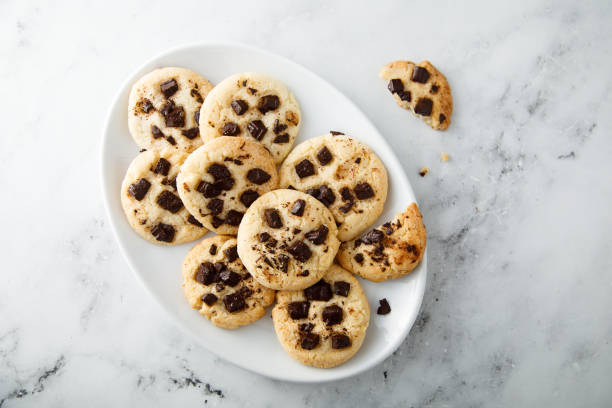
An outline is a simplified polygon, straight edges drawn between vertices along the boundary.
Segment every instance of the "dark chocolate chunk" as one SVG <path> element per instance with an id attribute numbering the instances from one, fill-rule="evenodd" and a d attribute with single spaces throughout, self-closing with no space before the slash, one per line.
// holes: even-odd
<path id="1" fill-rule="evenodd" d="M 338 295 L 346 297 L 348 294 L 350 290 L 350 285 L 348 282 L 342 281 L 335 281 L 333 285 L 334 293 Z"/>
<path id="2" fill-rule="evenodd" d="M 291 318 L 295 320 L 306 318 L 308 317 L 308 313 L 310 305 L 310 302 L 306 301 L 300 301 L 298 302 L 293 302 L 289 303 L 288 307 L 288 311 Z"/>
<path id="3" fill-rule="evenodd" d="M 384 236 L 383 232 L 379 230 L 375 229 L 373 229 L 364 235 L 361 239 L 362 242 L 366 244 L 372 244 L 377 243 L 383 240 Z"/>
<path id="4" fill-rule="evenodd" d="M 245 301 L 242 295 L 239 292 L 228 295 L 226 295 L 223 299 L 224 304 L 226 308 L 230 313 L 237 312 L 244 309 L 246 305 Z"/>
<path id="5" fill-rule="evenodd" d="M 248 90 L 250 94 L 251 92 L 251 95 L 255 95 L 257 92 L 257 90 L 253 88 L 249 87 Z"/>
<path id="6" fill-rule="evenodd" d="M 332 344 L 332 348 L 335 349 L 340 349 L 345 348 L 350 346 L 351 344 L 350 338 L 346 335 L 342 334 L 333 334 L 331 338 Z"/>
<path id="7" fill-rule="evenodd" d="M 160 111 L 164 117 L 166 126 L 169 127 L 183 127 L 185 123 L 185 114 L 184 110 L 182 106 L 176 106 L 172 100 L 168 100 L 162 107 Z"/>
<path id="8" fill-rule="evenodd" d="M 261 98 L 259 103 L 258 110 L 263 114 L 276 109 L 279 107 L 280 103 L 278 96 L 274 95 L 266 95 Z"/>
<path id="9" fill-rule="evenodd" d="M 300 241 L 296 241 L 292 245 L 291 244 L 287 250 L 295 259 L 301 262 L 306 262 L 312 255 L 312 253 L 308 246 L 304 242 Z"/>
<path id="10" fill-rule="evenodd" d="M 148 113 L 152 110 L 154 110 L 154 107 L 150 100 L 146 99 L 144 99 L 140 101 L 139 100 L 138 104 L 143 113 Z"/>
<path id="11" fill-rule="evenodd" d="M 252 137 L 259 141 L 261 141 L 264 136 L 266 133 L 267 129 L 266 127 L 261 120 L 256 120 L 248 123 L 247 128 Z"/>
<path id="12" fill-rule="evenodd" d="M 231 106 L 234 111 L 237 115 L 241 115 L 245 113 L 248 109 L 248 105 L 245 101 L 241 100 L 236 100 L 231 103 Z"/>
<path id="13" fill-rule="evenodd" d="M 290 258 L 287 255 L 283 254 L 279 254 L 277 258 L 278 263 L 278 267 L 282 272 L 287 273 L 288 271 L 288 267 Z"/>
<path id="14" fill-rule="evenodd" d="M 222 164 L 214 163 L 206 171 L 214 177 L 215 182 L 221 182 L 228 179 L 231 179 L 231 173 L 226 166 Z M 221 185 L 222 189 L 225 186 Z"/>
<path id="15" fill-rule="evenodd" d="M 328 148 L 325 145 L 317 154 L 317 158 L 321 165 L 327 165 L 332 159 L 332 155 Z"/>
<path id="16" fill-rule="evenodd" d="M 151 128 L 152 135 L 154 139 L 157 139 L 163 137 L 164 135 L 160 129 L 155 125 L 152 125 Z"/>
<path id="17" fill-rule="evenodd" d="M 256 191 L 252 190 L 246 190 L 241 194 L 239 199 L 244 206 L 248 208 L 259 196 L 259 195 Z"/>
<path id="18" fill-rule="evenodd" d="M 438 92 L 439 88 L 440 87 L 436 84 L 434 84 L 431 86 L 430 93 L 435 94 Z"/>
<path id="19" fill-rule="evenodd" d="M 204 181 L 202 181 L 198 184 L 197 191 L 203 194 L 205 198 L 210 198 L 218 196 L 221 192 L 220 188 L 214 184 L 209 183 Z"/>
<path id="20" fill-rule="evenodd" d="M 168 98 L 178 91 L 178 85 L 175 79 L 171 79 L 169 80 L 164 82 L 160 84 L 160 89 L 166 98 Z"/>
<path id="21" fill-rule="evenodd" d="M 204 102 L 204 100 L 203 98 L 197 89 L 191 89 L 190 93 L 193 98 L 200 104 Z"/>
<path id="22" fill-rule="evenodd" d="M 175 191 L 177 190 L 176 181 L 176 177 L 169 179 L 166 177 L 163 178 L 161 182 L 162 185 L 168 185 L 172 187 Z"/>
<path id="23" fill-rule="evenodd" d="M 250 170 L 249 170 L 247 174 L 247 179 L 251 182 L 258 185 L 261 185 L 265 183 L 270 180 L 271 176 L 266 172 L 263 170 L 259 168 L 255 168 Z"/>
<path id="24" fill-rule="evenodd" d="M 211 255 L 215 255 L 217 252 L 217 245 L 213 244 L 212 244 L 209 250 L 209 252 Z"/>
<path id="25" fill-rule="evenodd" d="M 169 100 L 165 102 L 160 109 L 160 113 L 165 117 L 169 115 L 172 111 L 174 109 L 175 105 L 174 101 L 170 100 Z"/>
<path id="26" fill-rule="evenodd" d="M 221 226 L 224 222 L 224 220 L 217 217 L 218 216 L 213 216 L 212 220 L 211 221 L 213 228 L 217 228 Z"/>
<path id="27" fill-rule="evenodd" d="M 194 114 L 194 120 L 197 125 L 199 125 L 200 113 L 200 112 L 198 109 Z"/>
<path id="28" fill-rule="evenodd" d="M 301 217 L 304 213 L 305 207 L 306 205 L 305 200 L 299 199 L 294 202 L 294 203 L 290 211 L 293 215 L 299 216 Z"/>
<path id="29" fill-rule="evenodd" d="M 272 238 L 266 243 L 266 246 L 269 248 L 275 248 L 278 242 L 276 239 Z"/>
<path id="30" fill-rule="evenodd" d="M 385 315 L 391 312 L 391 308 L 386 298 L 384 298 L 378 301 L 380 305 L 377 310 L 377 314 L 381 315 Z"/>
<path id="31" fill-rule="evenodd" d="M 327 301 L 331 299 L 332 295 L 331 285 L 323 280 L 320 281 L 304 290 L 304 294 L 308 300 Z"/>
<path id="32" fill-rule="evenodd" d="M 390 222 L 388 222 L 384 224 L 383 223 L 382 228 L 387 235 L 389 235 L 393 233 L 393 229 Z"/>
<path id="33" fill-rule="evenodd" d="M 343 318 L 343 309 L 336 305 L 332 305 L 324 308 L 321 316 L 323 321 L 325 322 L 326 326 L 331 326 L 337 324 L 341 322 Z"/>
<path id="34" fill-rule="evenodd" d="M 374 197 L 374 192 L 372 188 L 369 184 L 370 183 L 363 182 L 365 183 L 360 183 L 355 186 L 354 189 L 355 194 L 359 200 L 362 200 Z"/>
<path id="35" fill-rule="evenodd" d="M 151 185 L 146 179 L 142 178 L 137 181 L 137 182 L 130 185 L 128 189 L 128 193 L 137 200 L 140 201 L 142 200 L 148 191 Z"/>
<path id="36" fill-rule="evenodd" d="M 325 185 L 323 185 L 319 187 L 319 193 L 317 197 L 316 198 L 327 207 L 334 203 L 335 199 L 335 195 L 331 189 Z"/>
<path id="37" fill-rule="evenodd" d="M 415 106 L 414 110 L 417 114 L 425 116 L 429 116 L 431 114 L 433 107 L 433 102 L 431 99 L 427 98 L 420 98 Z"/>
<path id="38" fill-rule="evenodd" d="M 442 123 L 446 120 L 446 116 L 444 114 L 440 114 L 439 117 L 439 122 Z"/>
<path id="39" fill-rule="evenodd" d="M 220 189 L 223 190 L 229 190 L 233 187 L 235 182 L 233 178 L 228 178 L 220 180 L 219 182 L 215 182 L 215 186 Z"/>
<path id="40" fill-rule="evenodd" d="M 169 191 L 165 190 L 159 194 L 156 200 L 157 204 L 164 209 L 173 213 L 177 213 L 183 206 L 181 199 L 176 195 Z"/>
<path id="41" fill-rule="evenodd" d="M 295 190 L 297 189 L 291 185 L 290 185 L 286 187 L 288 188 L 286 189 Z"/>
<path id="42" fill-rule="evenodd" d="M 413 82 L 426 83 L 428 80 L 430 76 L 429 72 L 425 68 L 418 66 L 415 65 L 412 74 L 411 79 Z"/>
<path id="43" fill-rule="evenodd" d="M 172 242 L 174 238 L 175 232 L 175 228 L 171 225 L 165 224 L 161 222 L 152 228 L 151 232 L 154 237 L 159 241 L 166 242 Z"/>
<path id="44" fill-rule="evenodd" d="M 165 176 L 167 176 L 171 165 L 169 161 L 162 157 L 158 161 L 153 171 L 153 172 L 157 174 L 161 174 Z"/>
<path id="45" fill-rule="evenodd" d="M 240 133 L 240 129 L 238 125 L 232 122 L 227 122 L 222 128 L 222 134 L 226 136 L 235 136 L 239 134 Z"/>
<path id="46" fill-rule="evenodd" d="M 334 136 L 340 135 L 344 135 L 344 133 L 337 131 L 330 130 L 330 134 Z"/>
<path id="47" fill-rule="evenodd" d="M 169 141 L 167 142 L 174 146 L 175 144 L 176 146 L 176 142 L 173 136 L 168 136 L 166 140 Z"/>
<path id="48" fill-rule="evenodd" d="M 314 328 L 314 324 L 312 323 L 302 323 L 298 325 L 298 330 L 302 332 L 310 332 Z"/>
<path id="49" fill-rule="evenodd" d="M 194 216 L 190 214 L 187 219 L 188 222 L 194 225 L 199 227 L 203 227 L 203 226 Z"/>
<path id="50" fill-rule="evenodd" d="M 211 306 L 216 303 L 217 299 L 218 300 L 217 296 L 211 293 L 208 293 L 201 298 L 202 301 L 209 306 Z"/>
<path id="51" fill-rule="evenodd" d="M 355 203 L 351 201 L 339 207 L 339 210 L 344 213 L 347 213 L 351 209 L 354 204 Z"/>
<path id="52" fill-rule="evenodd" d="M 288 125 L 285 124 L 281 124 L 277 118 L 274 123 L 273 130 L 274 133 L 278 135 L 279 134 L 288 128 Z"/>
<path id="53" fill-rule="evenodd" d="M 305 237 L 309 240 L 314 244 L 316 245 L 320 245 L 324 243 L 328 234 L 329 230 L 328 229 L 325 225 L 322 225 L 317 229 L 309 232 L 305 234 Z"/>
<path id="54" fill-rule="evenodd" d="M 364 259 L 363 255 L 361 253 L 357 253 L 354 257 L 355 261 L 361 264 L 363 263 Z"/>
<path id="55" fill-rule="evenodd" d="M 223 284 L 227 285 L 232 287 L 238 284 L 242 278 L 238 273 L 229 270 L 225 270 L 219 274 L 219 278 Z"/>
<path id="56" fill-rule="evenodd" d="M 404 90 L 404 86 L 402 81 L 400 80 L 402 79 L 391 79 L 388 84 L 388 88 L 389 90 L 392 94 L 401 92 Z"/>
<path id="57" fill-rule="evenodd" d="M 343 201 L 348 201 L 350 202 L 354 200 L 354 198 L 349 188 L 345 187 L 343 187 L 340 191 L 341 197 Z"/>
<path id="58" fill-rule="evenodd" d="M 303 337 L 300 344 L 302 349 L 310 350 L 314 349 L 319 343 L 321 337 L 317 334 L 311 333 L 306 333 Z"/>
<path id="59" fill-rule="evenodd" d="M 225 263 L 221 262 L 217 262 L 215 263 L 214 264 L 214 268 L 217 274 L 219 274 L 222 272 L 227 269 Z M 219 279 L 216 279 L 216 281 L 219 281 Z"/>
<path id="60" fill-rule="evenodd" d="M 259 240 L 260 242 L 264 242 L 268 241 L 271 237 L 271 235 L 270 234 L 266 232 L 263 232 L 259 234 Z"/>
<path id="61" fill-rule="evenodd" d="M 211 262 L 205 262 L 200 264 L 197 271 L 195 276 L 195 280 L 200 283 L 205 285 L 209 285 L 216 280 L 216 272 L 214 266 Z"/>
<path id="62" fill-rule="evenodd" d="M 304 159 L 295 166 L 295 170 L 297 174 L 300 178 L 304 178 L 312 175 L 315 173 L 314 166 L 308 159 Z"/>
<path id="63" fill-rule="evenodd" d="M 225 221 L 226 224 L 233 226 L 238 226 L 240 223 L 244 215 L 244 213 L 233 210 L 230 210 L 227 215 Z"/>
<path id="64" fill-rule="evenodd" d="M 355 159 L 355 163 L 358 164 L 361 162 L 361 158 L 359 157 Z"/>
<path id="65" fill-rule="evenodd" d="M 211 200 L 207 204 L 206 208 L 210 210 L 210 214 L 217 215 L 218 215 L 222 212 L 223 208 L 223 200 L 215 198 Z"/>
<path id="66" fill-rule="evenodd" d="M 246 286 L 243 286 L 239 291 L 240 295 L 245 299 L 252 295 L 253 294 L 253 290 Z"/>
<path id="67" fill-rule="evenodd" d="M 276 229 L 281 228 L 283 224 L 282 221 L 280 214 L 276 209 L 265 209 L 264 211 L 264 215 L 266 222 L 271 228 L 275 228 Z"/>
<path id="68" fill-rule="evenodd" d="M 299 273 L 296 275 L 304 277 L 309 276 L 309 270 L 304 270 Z"/>
<path id="69" fill-rule="evenodd" d="M 273 143 L 281 144 L 290 142 L 289 141 L 289 135 L 285 133 L 285 134 L 280 135 L 275 137 L 273 141 Z"/>
<path id="70" fill-rule="evenodd" d="M 229 263 L 230 262 L 234 262 L 237 258 L 238 260 L 237 246 L 233 246 L 223 251 Z"/>
<path id="71" fill-rule="evenodd" d="M 216 292 L 220 292 L 224 290 L 225 286 L 223 283 L 218 283 L 215 285 L 215 289 L 218 291 Z"/>
<path id="72" fill-rule="evenodd" d="M 199 131 L 198 127 L 193 127 L 195 128 L 186 129 L 181 131 L 181 134 L 187 138 L 191 140 L 199 136 Z"/>
<path id="73" fill-rule="evenodd" d="M 293 230 L 293 234 L 297 234 L 296 235 L 300 233 L 302 230 L 298 228 L 294 228 Z"/>
<path id="74" fill-rule="evenodd" d="M 402 91 L 398 93 L 398 95 L 402 101 L 410 102 L 411 100 L 411 92 L 409 91 Z"/>

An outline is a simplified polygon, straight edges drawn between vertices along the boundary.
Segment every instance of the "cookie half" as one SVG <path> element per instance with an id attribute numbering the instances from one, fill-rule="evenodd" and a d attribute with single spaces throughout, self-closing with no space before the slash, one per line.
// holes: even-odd
<path id="1" fill-rule="evenodd" d="M 202 139 L 206 142 L 221 136 L 235 136 L 257 141 L 267 148 L 277 164 L 281 163 L 291 149 L 300 127 L 301 115 L 299 106 L 295 98 L 281 82 L 273 78 L 257 73 L 240 73 L 227 78 L 218 84 L 211 92 L 202 106 L 200 117 L 200 131 Z"/>
<path id="2" fill-rule="evenodd" d="M 274 161 L 266 149 L 257 142 L 242 138 L 222 137 L 210 141 L 193 152 L 186 160 L 181 169 L 177 179 L 178 192 L 189 212 L 207 228 L 220 234 L 236 235 L 240 223 L 247 208 L 261 195 L 276 188 L 278 184 L 278 175 Z"/>
<path id="3" fill-rule="evenodd" d="M 296 290 L 305 288 L 316 282 L 325 274 L 332 263 L 340 243 L 337 237 L 337 229 L 332 215 L 320 202 L 307 194 L 292 190 L 276 190 L 265 194 L 255 201 L 247 211 L 238 230 L 238 252 L 244 264 L 257 281 L 269 288 L 281 290 Z"/>
<path id="4" fill-rule="evenodd" d="M 274 291 L 264 287 L 257 283 L 243 266 L 237 254 L 235 237 L 218 235 L 203 240 L 193 247 L 186 256 L 182 265 L 183 287 L 187 299 L 192 308 L 196 309 L 219 328 L 234 329 L 251 323 L 261 318 L 265 313 L 265 308 L 274 302 Z"/>
<path id="5" fill-rule="evenodd" d="M 369 324 L 370 312 L 366 296 L 358 280 L 350 273 L 334 263 L 322 280 L 307 289 L 298 291 L 282 291 L 277 293 L 276 298 L 277 302 L 272 312 L 274 327 L 278 338 L 282 346 L 291 357 L 307 365 L 324 368 L 334 367 L 350 359 L 361 347 Z"/>
<path id="6" fill-rule="evenodd" d="M 174 245 L 192 241 L 204 235 L 207 231 L 200 222 L 191 215 L 184 206 L 177 192 L 176 183 L 176 178 L 180 168 L 188 154 L 172 149 L 166 149 L 162 151 L 152 150 L 142 152 L 133 160 L 127 171 L 121 187 L 121 201 L 124 212 L 131 227 L 143 238 L 152 243 L 167 245 Z"/>
<path id="7" fill-rule="evenodd" d="M 182 151 L 191 152 L 201 145 L 202 141 L 200 137 L 198 123 L 201 106 L 213 86 L 210 82 L 198 74 L 188 69 L 174 67 L 158 68 L 140 78 L 133 86 L 129 95 L 128 114 L 128 124 L 130 132 L 136 143 L 139 147 L 149 149 L 158 149 L 172 148 Z"/>
<path id="8" fill-rule="evenodd" d="M 394 219 L 368 232 L 357 239 L 342 243 L 336 259 L 344 268 L 366 279 L 377 282 L 401 277 L 412 272 L 423 258 L 426 247 L 426 230 L 422 220 L 422 216 L 416 203 L 412 203 L 404 212 L 396 215 Z"/>
<path id="9" fill-rule="evenodd" d="M 453 106 L 451 89 L 445 76 L 441 73 L 427 60 L 416 64 L 410 61 L 396 61 L 384 66 L 380 73 L 380 77 L 388 81 L 388 88 L 399 106 L 409 110 L 420 117 L 434 129 L 439 130 L 445 130 L 449 127 Z"/>
<path id="10" fill-rule="evenodd" d="M 365 144 L 355 139 L 336 132 L 310 139 L 296 146 L 283 163 L 279 171 L 281 188 L 293 188 L 307 193 L 316 198 L 330 210 L 338 224 L 338 236 L 341 241 L 347 241 L 357 236 L 372 224 L 382 212 L 387 197 L 388 179 L 385 167 L 376 154 Z"/>

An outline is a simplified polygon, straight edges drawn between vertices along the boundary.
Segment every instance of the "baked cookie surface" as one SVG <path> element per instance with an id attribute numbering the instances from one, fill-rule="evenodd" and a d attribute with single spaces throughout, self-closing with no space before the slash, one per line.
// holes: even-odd
<path id="1" fill-rule="evenodd" d="M 267 287 L 280 290 L 296 290 L 305 288 L 316 282 L 325 274 L 332 263 L 340 243 L 337 237 L 337 229 L 332 215 L 322 204 L 309 195 L 293 190 L 275 190 L 263 195 L 253 203 L 247 211 L 238 230 L 238 252 L 244 264 L 258 282 Z"/>
<path id="2" fill-rule="evenodd" d="M 276 188 L 278 184 L 278 176 L 274 160 L 262 145 L 252 140 L 225 136 L 209 141 L 191 154 L 183 164 L 177 178 L 177 183 L 179 194 L 190 213 L 207 228 L 220 234 L 237 235 L 238 227 L 247 208 L 261 195 Z"/>
<path id="3" fill-rule="evenodd" d="M 265 315 L 265 308 L 274 302 L 274 291 L 264 287 L 255 281 L 242 264 L 237 254 L 235 237 L 218 235 L 203 240 L 193 247 L 186 256 L 182 265 L 183 287 L 187 299 L 192 308 L 196 309 L 214 324 L 220 328 L 233 329 L 252 323 Z"/>
<path id="4" fill-rule="evenodd" d="M 128 112 L 128 124 L 130 132 L 136 143 L 139 147 L 147 149 L 157 149 L 174 148 L 181 151 L 191 152 L 201 145 L 202 141 L 199 135 L 198 120 L 201 105 L 213 86 L 210 82 L 196 73 L 188 69 L 173 67 L 166 67 L 157 69 L 145 75 L 134 84 L 129 95 Z"/>
<path id="5" fill-rule="evenodd" d="M 304 290 L 278 292 L 276 296 L 276 304 L 272 312 L 274 327 L 278 338 L 282 346 L 291 357 L 307 365 L 324 368 L 334 367 L 348 360 L 358 351 L 364 340 L 369 323 L 370 313 L 368 302 L 360 283 L 353 275 L 334 263 L 321 281 Z"/>
<path id="6" fill-rule="evenodd" d="M 182 164 L 186 158 L 188 154 L 172 149 L 166 149 L 161 151 L 151 150 L 142 152 L 132 161 L 123 180 L 120 193 L 123 210 L 131 227 L 143 238 L 152 243 L 167 245 L 174 245 L 192 241 L 204 235 L 208 231 L 185 208 L 176 190 L 176 177 Z"/>
<path id="7" fill-rule="evenodd" d="M 357 236 L 373 223 L 382 212 L 387 197 L 388 181 L 386 169 L 376 154 L 365 144 L 353 138 L 335 132 L 310 139 L 296 146 L 283 163 L 279 171 L 281 188 L 294 188 L 312 195 L 325 205 L 332 213 L 338 225 L 338 238 L 342 241 L 347 241 Z"/>
<path id="8" fill-rule="evenodd" d="M 381 281 L 398 278 L 412 272 L 423 258 L 426 247 L 426 230 L 422 220 L 422 216 L 416 203 L 412 203 L 404 212 L 396 215 L 394 219 L 368 232 L 356 239 L 342 243 L 337 255 L 337 259 L 341 266 L 354 273 L 366 279 L 373 281 Z"/>
<path id="9" fill-rule="evenodd" d="M 449 127 L 453 106 L 451 89 L 445 76 L 440 72 L 427 60 L 416 64 L 410 61 L 395 61 L 383 67 L 380 73 L 380 77 L 388 81 L 388 88 L 399 106 L 409 110 L 420 117 L 434 129 L 439 130 L 445 130 Z"/>
<path id="10" fill-rule="evenodd" d="M 267 148 L 278 165 L 291 150 L 299 129 L 301 121 L 301 115 L 299 106 L 293 95 L 289 91 L 280 81 L 262 74 L 254 73 L 242 73 L 228 77 L 217 85 L 210 93 L 201 108 L 200 119 L 200 133 L 203 141 L 206 142 L 221 136 L 235 136 L 257 141 Z"/>

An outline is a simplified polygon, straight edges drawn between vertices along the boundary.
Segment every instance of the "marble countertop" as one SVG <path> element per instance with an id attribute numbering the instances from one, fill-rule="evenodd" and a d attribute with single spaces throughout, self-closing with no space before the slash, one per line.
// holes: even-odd
<path id="1" fill-rule="evenodd" d="M 2 232 L 0 236 L 3 264 L 0 288 L 0 407 L 131 406 L 327 406 L 350 407 L 611 406 L 610 370 L 612 366 L 612 214 L 609 208 L 612 195 L 612 99 L 612 5 L 608 2 L 533 1 L 502 4 L 487 1 L 438 3 L 326 1 L 282 2 L 204 2 L 178 3 L 153 1 L 91 2 L 0 1 L 0 76 L 3 131 L 0 139 Z M 199 40 L 240 41 L 289 57 L 336 85 L 366 113 L 396 151 L 418 197 L 428 231 L 429 277 L 420 317 L 401 347 L 379 366 L 353 378 L 328 384 L 305 385 L 272 381 L 222 361 L 179 330 L 134 278 L 114 241 L 102 203 L 99 170 L 100 137 L 107 110 L 120 83 L 145 60 L 170 47 Z M 448 132 L 435 132 L 378 91 L 386 85 L 376 76 L 381 66 L 394 59 L 431 60 L 449 78 L 456 106 Z M 431 170 L 424 178 L 417 173 L 423 165 Z M 440 161 L 442 151 L 450 154 L 449 162 Z"/>

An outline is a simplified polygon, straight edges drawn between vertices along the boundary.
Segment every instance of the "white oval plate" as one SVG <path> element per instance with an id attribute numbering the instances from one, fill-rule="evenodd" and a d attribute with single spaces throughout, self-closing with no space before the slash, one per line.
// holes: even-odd
<path id="1" fill-rule="evenodd" d="M 300 104 L 302 112 L 302 125 L 296 144 L 332 130 L 341 131 L 366 143 L 373 148 L 386 166 L 389 177 L 389 192 L 384 211 L 376 225 L 392 218 L 395 213 L 403 211 L 415 198 L 412 188 L 396 157 L 384 139 L 368 119 L 349 99 L 320 77 L 288 59 L 258 49 L 238 44 L 211 43 L 185 46 L 173 49 L 152 59 L 135 72 L 121 87 L 110 109 L 103 135 L 101 172 L 104 198 L 111 224 L 120 247 L 131 268 L 152 295 L 181 327 L 193 335 L 205 348 L 236 365 L 275 379 L 299 382 L 320 382 L 342 379 L 367 370 L 388 357 L 403 341 L 416 319 L 423 297 L 426 279 L 426 256 L 420 266 L 411 274 L 403 278 L 381 283 L 362 281 L 371 309 L 371 319 L 366 338 L 359 352 L 345 364 L 331 369 L 321 369 L 305 366 L 291 359 L 284 351 L 277 340 L 269 313 L 256 323 L 233 331 L 218 329 L 196 311 L 190 308 L 183 294 L 180 268 L 184 257 L 194 243 L 172 247 L 156 246 L 145 241 L 132 231 L 123 213 L 119 195 L 121 183 L 128 166 L 139 150 L 129 134 L 127 123 L 127 106 L 130 87 L 141 76 L 157 67 L 176 66 L 193 69 L 215 84 L 233 73 L 250 71 L 261 72 L 280 79 L 294 94 Z M 388 298 L 393 312 L 385 316 L 376 315 L 380 298 Z"/>

